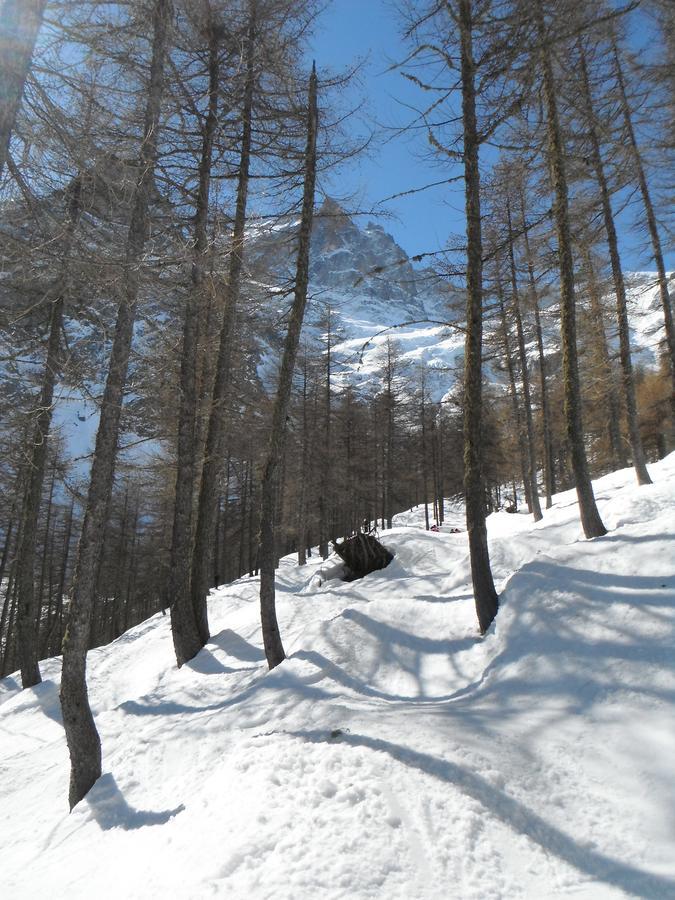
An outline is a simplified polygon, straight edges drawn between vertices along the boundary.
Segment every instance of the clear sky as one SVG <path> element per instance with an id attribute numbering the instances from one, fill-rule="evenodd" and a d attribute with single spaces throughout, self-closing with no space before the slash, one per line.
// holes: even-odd
<path id="1" fill-rule="evenodd" d="M 375 142 L 364 157 L 342 169 L 338 178 L 324 180 L 321 187 L 328 192 L 345 195 L 353 192 L 359 209 L 374 206 L 391 217 L 380 221 L 410 255 L 435 250 L 444 245 L 452 232 L 464 233 L 463 185 L 455 184 L 384 203 L 384 199 L 396 193 L 449 177 L 451 173 L 421 160 L 416 143 L 409 138 L 394 135 L 392 130 L 407 123 L 414 114 L 402 104 L 416 104 L 419 100 L 419 91 L 408 83 L 398 72 L 387 71 L 392 61 L 401 59 L 407 50 L 399 37 L 400 27 L 392 4 L 384 0 L 331 0 L 318 21 L 313 49 L 318 68 L 341 69 L 360 58 L 365 60 L 359 82 L 344 99 L 345 104 L 363 99 L 365 104 L 356 119 L 355 130 L 359 129 L 359 121 L 376 129 Z"/>
<path id="2" fill-rule="evenodd" d="M 392 0 L 328 0 L 325 10 L 318 19 L 312 49 L 319 69 L 341 70 L 359 58 L 365 59 L 359 86 L 349 89 L 349 94 L 343 98 L 345 106 L 363 99 L 365 104 L 359 115 L 362 121 L 375 127 L 377 137 L 369 153 L 358 161 L 343 166 L 338 178 L 324 178 L 319 187 L 336 197 L 354 195 L 355 199 L 348 205 L 363 208 L 375 207 L 391 216 L 380 221 L 410 255 L 435 250 L 446 245 L 451 235 L 464 233 L 463 184 L 458 182 L 388 202 L 382 202 L 393 194 L 458 174 L 458 167 L 443 169 L 423 159 L 424 140 L 417 144 L 410 138 L 394 136 L 391 130 L 408 122 L 413 114 L 405 105 L 419 103 L 420 92 L 397 72 L 387 71 L 391 63 L 404 57 L 407 49 L 400 38 L 400 27 Z M 649 254 L 636 248 L 645 246 L 644 237 L 633 234 L 627 227 L 635 212 L 624 215 L 625 222 L 619 222 L 624 263 L 627 269 L 654 268 Z M 645 35 L 636 33 L 630 37 L 633 44 L 639 44 Z M 634 21 L 633 29 L 641 30 L 640 21 Z M 354 130 L 360 129 L 358 115 Z M 671 254 L 669 265 L 675 264 Z"/>

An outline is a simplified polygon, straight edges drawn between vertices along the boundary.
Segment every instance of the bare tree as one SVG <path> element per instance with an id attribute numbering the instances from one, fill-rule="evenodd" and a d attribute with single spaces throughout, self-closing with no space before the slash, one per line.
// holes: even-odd
<path id="1" fill-rule="evenodd" d="M 265 652 L 269 667 L 273 668 L 285 658 L 276 615 L 274 571 L 277 553 L 275 543 L 275 516 L 280 469 L 284 454 L 291 389 L 308 290 L 310 241 L 314 211 L 314 202 L 317 162 L 316 152 L 318 121 L 316 70 L 314 66 L 309 81 L 307 123 L 307 140 L 305 152 L 303 204 L 299 229 L 294 295 L 285 342 L 273 412 L 267 459 L 262 480 L 260 532 L 260 597 L 262 629 Z"/>
<path id="2" fill-rule="evenodd" d="M 207 233 L 213 150 L 218 120 L 218 101 L 220 86 L 220 46 L 223 30 L 208 1 L 203 29 L 208 45 L 208 110 L 202 129 L 202 144 L 199 165 L 193 241 L 193 258 L 191 272 L 191 287 L 186 294 L 181 361 L 176 483 L 173 528 L 167 601 L 171 609 L 172 633 L 178 666 L 194 656 L 204 646 L 195 618 L 190 587 L 192 556 L 192 527 L 193 489 L 198 455 L 196 441 L 195 414 L 198 407 L 197 386 L 197 367 L 199 302 L 205 276 L 205 256 L 208 245 Z"/>
<path id="3" fill-rule="evenodd" d="M 64 306 L 69 293 L 72 240 L 81 212 L 82 179 L 76 176 L 66 192 L 67 220 L 65 230 L 62 271 L 51 305 L 49 332 L 42 384 L 34 418 L 34 430 L 26 461 L 27 473 L 22 509 L 21 537 L 17 551 L 16 569 L 18 608 L 18 634 L 22 684 L 25 689 L 40 682 L 38 634 L 40 596 L 35 596 L 34 574 L 38 523 L 53 408 L 54 391 L 61 357 L 61 335 L 63 326 Z"/>
<path id="4" fill-rule="evenodd" d="M 555 197 L 553 209 L 558 245 L 558 257 L 560 274 L 562 351 L 563 357 L 563 379 L 565 395 L 565 416 L 582 526 L 586 537 L 597 537 L 606 533 L 596 505 L 584 447 L 579 374 L 576 340 L 576 319 L 574 273 L 569 215 L 568 187 L 563 143 L 559 119 L 556 86 L 550 54 L 551 37 L 546 27 L 542 0 L 534 0 L 533 11 L 538 43 L 546 121 L 551 182 Z"/>
<path id="5" fill-rule="evenodd" d="M 631 108 L 626 87 L 626 81 L 616 40 L 612 37 L 612 49 L 622 114 L 626 132 L 628 149 L 636 172 L 652 247 L 652 252 L 658 275 L 659 292 L 665 325 L 668 367 L 671 383 L 670 413 L 671 417 L 671 443 L 675 444 L 675 328 L 661 239 L 641 151 L 636 136 Z M 671 58 L 675 48 L 675 28 L 673 24 L 671 8 L 670 46 Z M 675 81 L 675 64 L 670 74 L 671 82 Z"/>
<path id="6" fill-rule="evenodd" d="M 64 724 L 71 761 L 69 800 L 71 809 L 83 798 L 101 774 L 101 744 L 89 703 L 86 679 L 86 662 L 96 581 L 103 548 L 105 526 L 112 492 L 122 404 L 131 348 L 143 253 L 149 230 L 149 205 L 157 157 L 161 104 L 164 85 L 164 69 L 173 12 L 172 0 L 156 0 L 153 12 L 152 56 L 138 175 L 133 200 L 132 214 L 128 232 L 121 301 L 119 305 L 107 377 L 105 386 L 69 608 L 68 625 L 63 645 L 63 669 L 60 693 Z"/>
<path id="7" fill-rule="evenodd" d="M 610 257 L 615 293 L 623 387 L 633 464 L 639 485 L 652 483 L 648 473 L 640 434 L 630 341 L 625 283 L 618 246 L 618 240 L 612 207 L 609 187 L 602 156 L 593 103 L 586 54 L 582 41 L 578 39 L 577 48 L 579 53 L 582 99 L 590 147 L 590 161 L 598 186 Z"/>
<path id="8" fill-rule="evenodd" d="M 208 426 L 197 506 L 192 566 L 191 591 L 193 609 L 201 647 L 209 638 L 208 614 L 206 599 L 211 586 L 213 536 L 215 532 L 217 483 L 221 467 L 225 424 L 223 410 L 229 386 L 235 319 L 238 305 L 244 256 L 244 245 L 251 160 L 253 113 L 256 74 L 255 53 L 258 24 L 257 11 L 257 0 L 250 0 L 245 55 L 246 74 L 241 112 L 241 132 L 235 214 L 229 252 L 229 263 L 224 302 L 224 312 L 220 332 L 215 373 L 209 409 Z"/>

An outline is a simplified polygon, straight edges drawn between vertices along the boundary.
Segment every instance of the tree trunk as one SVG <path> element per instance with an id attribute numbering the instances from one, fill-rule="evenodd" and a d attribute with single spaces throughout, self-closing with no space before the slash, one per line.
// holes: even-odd
<path id="1" fill-rule="evenodd" d="M 307 140 L 305 156 L 303 206 L 300 225 L 294 296 L 285 343 L 273 413 L 269 447 L 262 483 L 260 542 L 260 596 L 262 631 L 266 658 L 270 669 L 282 662 L 285 656 L 277 622 L 275 599 L 275 536 L 274 532 L 275 510 L 280 465 L 284 455 L 287 415 L 290 401 L 293 374 L 306 303 L 309 277 L 309 251 L 313 217 L 316 174 L 316 144 L 318 121 L 316 71 L 313 67 L 309 82 L 307 128 Z"/>
<path id="2" fill-rule="evenodd" d="M 586 57 L 580 40 L 578 44 L 581 66 L 581 81 L 588 129 L 591 146 L 591 161 L 599 188 L 605 228 L 607 236 L 615 293 L 623 387 L 633 465 L 639 486 L 652 483 L 648 472 L 640 433 L 635 384 L 632 363 L 625 285 L 618 247 L 618 242 L 608 185 L 601 154 L 600 144 L 596 129 Z"/>
<path id="3" fill-rule="evenodd" d="M 498 259 L 497 264 L 497 297 L 499 305 L 502 325 L 502 331 L 512 405 L 514 423 L 518 440 L 518 446 L 521 474 L 526 502 L 529 512 L 533 512 L 531 497 L 532 493 L 527 457 L 527 446 L 525 430 L 523 426 L 512 354 L 510 345 L 508 324 L 506 314 L 501 277 Z M 514 506 L 518 503 L 514 484 Z"/>
<path id="4" fill-rule="evenodd" d="M 530 491 L 530 508 L 535 522 L 540 521 L 542 517 L 537 485 L 537 472 L 531 397 L 528 364 L 526 352 L 515 261 L 513 229 L 511 216 L 510 201 L 507 196 L 507 214 L 512 295 L 512 303 L 516 325 L 516 331 L 521 370 L 524 409 L 525 415 L 527 454 L 526 458 Z"/>
<path id="5" fill-rule="evenodd" d="M 9 144 L 30 66 L 35 45 L 42 23 L 46 0 L 4 0 L 0 13 L 0 177 L 2 177 L 9 150 Z"/>
<path id="6" fill-rule="evenodd" d="M 561 325 L 564 393 L 565 397 L 564 408 L 567 433 L 571 454 L 582 527 L 587 538 L 600 536 L 607 533 L 596 506 L 584 445 L 576 337 L 575 293 L 569 216 L 568 189 L 563 146 L 559 122 L 554 76 L 548 48 L 541 0 L 536 0 L 534 8 L 541 51 L 540 55 L 543 72 L 543 88 L 547 119 L 548 150 L 551 182 L 555 197 L 553 208 L 558 244 L 561 299 Z"/>
<path id="7" fill-rule="evenodd" d="M 45 638 L 45 655 L 49 656 L 54 654 L 61 645 L 62 639 L 63 611 L 63 602 L 68 562 L 70 550 L 74 510 L 74 501 L 72 501 L 66 521 L 61 556 L 58 581 L 54 607 L 53 619 L 49 624 L 47 634 Z M 58 635 L 58 640 L 54 641 L 54 634 Z"/>
<path id="8" fill-rule="evenodd" d="M 130 354 L 143 252 L 149 232 L 149 200 L 155 171 L 161 102 L 164 82 L 164 66 L 172 15 L 172 0 L 156 0 L 153 15 L 153 45 L 139 174 L 134 194 L 132 213 L 127 240 L 122 299 L 119 305 L 107 378 L 103 398 L 71 596 L 68 622 L 63 647 L 63 672 L 60 693 L 64 725 L 71 761 L 69 800 L 71 809 L 84 797 L 101 774 L 101 745 L 89 703 L 86 680 L 86 657 L 90 639 L 91 621 L 97 576 L 102 555 L 105 526 L 112 492 L 121 410 Z"/>
<path id="9" fill-rule="evenodd" d="M 28 453 L 26 483 L 22 509 L 22 524 L 17 552 L 17 566 L 18 640 L 22 685 L 25 689 L 41 682 L 38 660 L 39 648 L 37 619 L 39 602 L 35 595 L 34 573 L 38 524 L 53 408 L 53 398 L 61 352 L 61 335 L 65 298 L 69 291 L 70 257 L 73 236 L 81 213 L 81 181 L 77 177 L 69 186 L 63 268 L 56 296 L 51 308 L 50 325 L 42 387 L 36 411 L 32 440 Z"/>
<path id="10" fill-rule="evenodd" d="M 38 586 L 35 608 L 36 612 L 36 627 L 39 635 L 43 601 L 45 581 L 48 567 L 51 568 L 51 562 L 48 563 L 50 545 L 54 543 L 51 540 L 52 521 L 54 509 L 54 493 L 56 478 L 57 458 L 55 453 L 52 462 L 49 487 L 47 499 L 46 517 Z"/>
<path id="11" fill-rule="evenodd" d="M 306 503 L 306 485 L 308 474 L 309 452 L 309 442 L 307 412 L 307 356 L 305 353 L 303 369 L 302 414 L 302 443 L 300 480 L 300 492 L 298 500 L 297 533 L 298 566 L 305 566 L 307 561 L 306 548 Z"/>
<path id="12" fill-rule="evenodd" d="M 638 177 L 638 181 L 645 211 L 654 260 L 657 268 L 660 298 L 663 312 L 667 347 L 668 367 L 671 380 L 671 445 L 675 444 L 675 328 L 662 248 L 657 222 L 640 152 L 633 127 L 631 112 L 627 97 L 624 78 L 616 42 L 613 41 L 614 59 L 622 111 L 628 139 L 628 144 Z"/>
<path id="13" fill-rule="evenodd" d="M 319 512 L 319 552 L 324 560 L 329 556 L 329 523 L 331 494 L 330 489 L 332 459 L 331 454 L 331 371 L 332 331 L 332 311 L 329 305 L 327 313 L 326 356 L 326 370 L 324 432 L 324 445 L 322 453 L 322 470 L 319 485 L 319 496 L 318 500 Z"/>
<path id="14" fill-rule="evenodd" d="M 191 592 L 193 608 L 201 647 L 209 640 L 207 598 L 210 588 L 211 564 L 215 526 L 217 486 L 221 463 L 224 428 L 224 406 L 229 386 L 231 356 L 236 309 L 238 304 L 243 260 L 252 137 L 252 123 L 255 76 L 256 3 L 251 0 L 246 53 L 246 78 L 241 118 L 242 126 L 236 206 L 224 307 L 212 394 L 198 501 L 193 555 Z"/>
<path id="15" fill-rule="evenodd" d="M 585 242 L 580 250 L 587 276 L 591 318 L 595 335 L 595 348 L 599 354 L 601 373 L 607 407 L 609 438 L 616 468 L 624 468 L 627 464 L 621 429 L 622 408 L 614 381 L 614 374 L 609 352 L 604 323 L 604 314 L 593 264 L 588 246 Z"/>
<path id="16" fill-rule="evenodd" d="M 425 530 L 429 531 L 430 527 L 429 518 L 428 491 L 428 472 L 427 449 L 426 426 L 426 420 L 425 387 L 423 383 L 422 388 L 421 417 L 421 443 L 422 465 L 423 497 L 424 504 Z"/>
<path id="17" fill-rule="evenodd" d="M 546 499 L 546 508 L 552 508 L 552 495 L 556 492 L 553 452 L 551 435 L 550 412 L 546 379 L 546 373 L 543 335 L 533 262 L 525 216 L 525 204 L 524 191 L 520 192 L 521 219 L 528 270 L 528 281 L 530 301 L 535 319 L 535 325 L 538 353 L 538 361 L 541 401 L 542 432 L 544 451 L 544 472 Z"/>
<path id="18" fill-rule="evenodd" d="M 0 676 L 4 676 L 10 673 L 14 668 L 13 663 L 14 655 L 15 631 L 14 624 L 16 615 L 17 603 L 16 583 L 13 572 L 10 572 L 5 597 L 5 603 L 8 609 L 7 626 L 5 636 L 5 643 L 3 649 L 2 662 L 0 668 Z"/>
<path id="19" fill-rule="evenodd" d="M 207 228 L 213 147 L 217 125 L 220 72 L 219 61 L 219 29 L 209 21 L 209 92 L 208 111 L 203 131 L 194 232 L 194 249 L 192 267 L 192 285 L 186 300 L 183 328 L 183 343 L 181 359 L 179 416 L 177 450 L 177 468 L 172 539 L 167 597 L 171 612 L 171 628 L 177 663 L 179 667 L 196 655 L 204 644 L 195 614 L 191 591 L 193 494 L 197 461 L 197 443 L 195 431 L 195 413 L 198 406 L 196 373 L 198 349 L 198 315 L 200 296 L 204 279 L 204 257 L 208 247 Z"/>
<path id="20" fill-rule="evenodd" d="M 482 472 L 482 442 L 481 438 L 482 394 L 482 243 L 480 211 L 479 143 L 475 107 L 475 66 L 472 43 L 472 0 L 459 0 L 459 20 L 461 47 L 461 67 L 465 189 L 467 229 L 467 295 L 464 376 L 464 479 L 467 525 L 474 595 L 478 620 L 481 633 L 485 633 L 498 612 L 498 597 L 494 586 L 489 559 L 485 510 L 485 496 Z"/>

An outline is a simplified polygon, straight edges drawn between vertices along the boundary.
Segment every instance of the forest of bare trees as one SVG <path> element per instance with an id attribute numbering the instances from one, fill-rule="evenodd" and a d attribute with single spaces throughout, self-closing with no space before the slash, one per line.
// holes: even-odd
<path id="1" fill-rule="evenodd" d="M 310 56 L 315 0 L 81 0 L 2 0 L 0 7 L 0 547 L 0 676 L 19 670 L 24 688 L 40 684 L 40 661 L 63 653 L 61 704 L 71 760 L 70 807 L 76 805 L 101 774 L 101 743 L 87 697 L 86 654 L 156 613 L 170 615 L 176 666 L 184 666 L 209 640 L 207 598 L 212 586 L 259 573 L 262 632 L 270 669 L 285 658 L 275 611 L 275 567 L 286 554 L 327 556 L 335 539 L 391 525 L 395 513 L 423 504 L 427 529 L 443 522 L 445 497 L 464 501 L 478 628 L 484 634 L 499 611 L 488 551 L 486 516 L 496 508 L 525 504 L 536 521 L 546 516 L 554 492 L 576 488 L 582 532 L 589 538 L 605 534 L 590 478 L 632 464 L 638 485 L 650 484 L 649 463 L 673 449 L 675 429 L 675 332 L 666 258 L 670 240 L 675 62 L 675 7 L 666 0 L 584 3 L 579 0 L 426 0 L 401 4 L 400 26 L 409 53 L 395 65 L 420 92 L 414 119 L 434 166 L 463 184 L 466 228 L 435 256 L 436 276 L 460 291 L 465 309 L 447 322 L 464 336 L 463 372 L 448 374 L 441 399 L 431 391 L 428 367 L 404 360 L 392 326 L 381 346 L 375 379 L 363 385 L 341 376 L 339 319 L 329 297 L 313 296 L 309 267 L 316 221 L 338 226 L 347 213 L 325 195 L 321 178 L 350 164 L 368 143 L 339 111 L 339 95 L 353 72 L 331 73 Z M 620 224 L 632 215 L 658 287 L 662 333 L 657 369 L 636 362 Z M 654 36 L 650 54 L 636 53 L 634 31 L 639 27 Z M 277 228 L 288 236 L 270 254 L 260 234 Z M 82 441 L 62 435 L 64 408 L 80 429 Z M 322 308 L 315 331 L 302 330 L 306 307 Z M 486 367 L 498 376 L 501 390 L 486 382 Z"/>

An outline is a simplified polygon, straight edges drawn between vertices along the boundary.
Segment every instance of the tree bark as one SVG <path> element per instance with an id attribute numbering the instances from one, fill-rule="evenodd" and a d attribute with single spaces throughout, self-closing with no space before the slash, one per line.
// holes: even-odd
<path id="1" fill-rule="evenodd" d="M 518 444 L 521 474 L 528 512 L 533 513 L 532 502 L 532 489 L 527 459 L 528 453 L 526 435 L 523 425 L 515 375 L 515 370 L 509 336 L 509 331 L 503 294 L 503 290 L 498 259 L 497 264 L 497 297 L 499 305 L 502 325 L 502 332 L 512 405 L 514 423 L 518 440 Z M 514 489 L 514 505 L 517 509 L 517 495 Z"/>
<path id="2" fill-rule="evenodd" d="M 605 399 L 607 406 L 609 437 L 615 464 L 618 469 L 627 466 L 626 454 L 624 450 L 624 443 L 621 431 L 622 410 L 620 400 L 614 381 L 614 374 L 609 352 L 604 322 L 604 313 L 601 302 L 600 293 L 596 278 L 595 271 L 588 246 L 584 244 L 581 251 L 583 261 L 587 276 L 591 318 L 596 339 L 595 348 L 599 355 Z"/>
<path id="3" fill-rule="evenodd" d="M 18 613 L 18 641 L 22 683 L 24 688 L 40 683 L 38 625 L 39 601 L 35 594 L 34 574 L 38 525 L 53 408 L 53 398 L 61 352 L 61 336 L 65 300 L 69 291 L 70 269 L 70 257 L 73 236 L 81 213 L 81 181 L 79 177 L 71 183 L 67 196 L 67 217 L 63 268 L 55 299 L 52 304 L 46 357 L 41 391 L 36 411 L 32 440 L 28 453 L 26 482 L 22 510 L 22 523 L 18 548 L 16 576 Z"/>
<path id="4" fill-rule="evenodd" d="M 42 23 L 46 0 L 4 0 L 0 13 L 0 177 L 2 177 L 9 150 L 9 144 L 30 67 L 35 45 Z"/>
<path id="5" fill-rule="evenodd" d="M 535 319 L 535 328 L 538 352 L 538 361 L 541 401 L 542 432 L 544 451 L 544 463 L 546 502 L 546 508 L 552 508 L 552 497 L 556 490 L 555 473 L 551 435 L 550 412 L 546 374 L 545 358 L 539 301 L 537 292 L 533 260 L 525 217 L 525 204 L 524 191 L 520 190 L 520 202 L 521 222 L 523 231 L 528 272 L 528 284 L 530 301 Z"/>
<path id="6" fill-rule="evenodd" d="M 322 452 L 322 461 L 318 500 L 319 514 L 319 553 L 325 561 L 329 554 L 329 518 L 331 510 L 331 467 L 332 463 L 331 452 L 331 417 L 332 413 L 331 394 L 332 333 L 332 310 L 329 304 L 327 311 L 326 352 L 326 369 L 324 424 L 324 446 Z"/>
<path id="7" fill-rule="evenodd" d="M 572 461 L 582 526 L 587 538 L 604 535 L 606 531 L 596 506 L 584 445 L 576 337 L 575 292 L 569 214 L 568 189 L 563 146 L 559 122 L 555 83 L 551 61 L 546 44 L 546 32 L 541 0 L 535 0 L 534 11 L 540 46 L 540 59 L 543 72 L 543 91 L 546 110 L 549 164 L 551 181 L 555 197 L 553 208 L 558 243 L 561 301 L 561 324 L 565 420 Z"/>
<path id="8" fill-rule="evenodd" d="M 578 44 L 581 67 L 581 82 L 591 149 L 590 159 L 599 188 L 605 228 L 608 243 L 616 300 L 616 309 L 618 328 L 623 388 L 633 465 L 639 486 L 652 483 L 647 470 L 645 457 L 640 433 L 635 384 L 632 363 L 625 284 L 618 246 L 618 242 L 607 179 L 605 174 L 600 145 L 596 128 L 586 56 L 580 40 Z"/>
<path id="9" fill-rule="evenodd" d="M 481 418 L 482 414 L 482 244 L 480 209 L 479 143 L 475 104 L 475 65 L 472 42 L 472 0 L 459 0 L 459 17 L 461 56 L 462 108 L 464 147 L 464 171 L 467 227 L 467 295 L 464 373 L 464 479 L 467 525 L 474 595 L 478 620 L 481 633 L 486 632 L 498 611 L 498 601 L 490 566 L 487 537 L 484 484 L 482 470 Z"/>
<path id="10" fill-rule="evenodd" d="M 507 196 L 507 215 L 512 296 L 512 303 L 516 325 L 516 332 L 521 370 L 524 410 L 525 414 L 528 482 L 530 489 L 530 508 L 535 522 L 540 521 L 542 517 L 537 485 L 537 471 L 531 396 L 529 375 L 523 328 L 515 260 L 514 241 L 510 202 Z"/>
<path id="11" fill-rule="evenodd" d="M 191 278 L 192 284 L 186 299 L 183 329 L 183 343 L 181 359 L 179 416 L 177 450 L 177 468 L 172 539 L 167 597 L 171 612 L 171 628 L 177 663 L 179 667 L 197 654 L 203 645 L 191 593 L 193 496 L 197 459 L 197 443 L 195 431 L 195 412 L 198 406 L 196 373 L 198 349 L 198 315 L 200 296 L 204 279 L 204 257 L 208 247 L 207 227 L 214 139 L 218 122 L 219 62 L 219 31 L 211 20 L 208 25 L 209 33 L 209 90 L 208 111 L 203 131 L 194 231 L 194 247 Z"/>
<path id="12" fill-rule="evenodd" d="M 653 255 L 657 270 L 660 296 L 663 313 L 666 336 L 668 366 L 671 382 L 671 445 L 675 444 L 675 328 L 661 241 L 641 154 L 637 141 L 632 121 L 631 111 L 627 96 L 624 78 L 617 45 L 613 39 L 613 52 L 621 105 L 630 151 L 636 170 L 651 242 Z"/>
<path id="13" fill-rule="evenodd" d="M 224 428 L 224 405 L 228 391 L 235 316 L 239 298 L 243 258 L 252 137 L 252 123 L 255 76 L 254 56 L 256 35 L 256 2 L 251 0 L 246 51 L 246 77 L 242 110 L 242 130 L 236 205 L 223 318 L 219 339 L 218 353 L 211 401 L 198 500 L 193 554 L 191 591 L 193 608 L 201 647 L 209 640 L 207 600 L 210 587 L 218 476 L 220 471 Z"/>
<path id="14" fill-rule="evenodd" d="M 302 441 L 300 481 L 300 492 L 298 500 L 297 533 L 297 543 L 298 565 L 305 566 L 307 561 L 306 548 L 306 508 L 307 502 L 306 493 L 306 486 L 308 474 L 309 452 L 309 442 L 307 408 L 307 356 L 305 353 L 303 369 L 302 410 Z"/>
<path id="15" fill-rule="evenodd" d="M 127 239 L 122 298 L 119 305 L 108 372 L 104 392 L 70 602 L 68 622 L 63 644 L 63 672 L 60 693 L 64 725 L 71 761 L 69 800 L 71 809 L 84 797 L 101 774 L 101 744 L 89 703 L 86 680 L 86 657 L 89 644 L 96 581 L 102 556 L 105 526 L 112 492 L 121 410 L 130 354 L 143 252 L 149 232 L 149 200 L 155 172 L 161 103 L 164 83 L 164 67 L 172 16 L 172 0 L 156 0 L 153 15 L 153 45 L 143 137 L 140 154 L 140 170 L 134 193 L 132 214 Z"/>
<path id="16" fill-rule="evenodd" d="M 294 296 L 285 343 L 273 413 L 269 447 L 262 482 L 260 541 L 260 596 L 262 631 L 266 658 L 271 670 L 285 658 L 276 615 L 275 592 L 275 507 L 280 467 L 284 454 L 287 415 L 290 401 L 293 375 L 306 303 L 309 278 L 309 254 L 313 218 L 316 175 L 316 145 L 318 121 L 316 69 L 313 67 L 309 82 L 307 126 L 307 140 L 305 154 L 303 203 L 299 234 Z"/>

